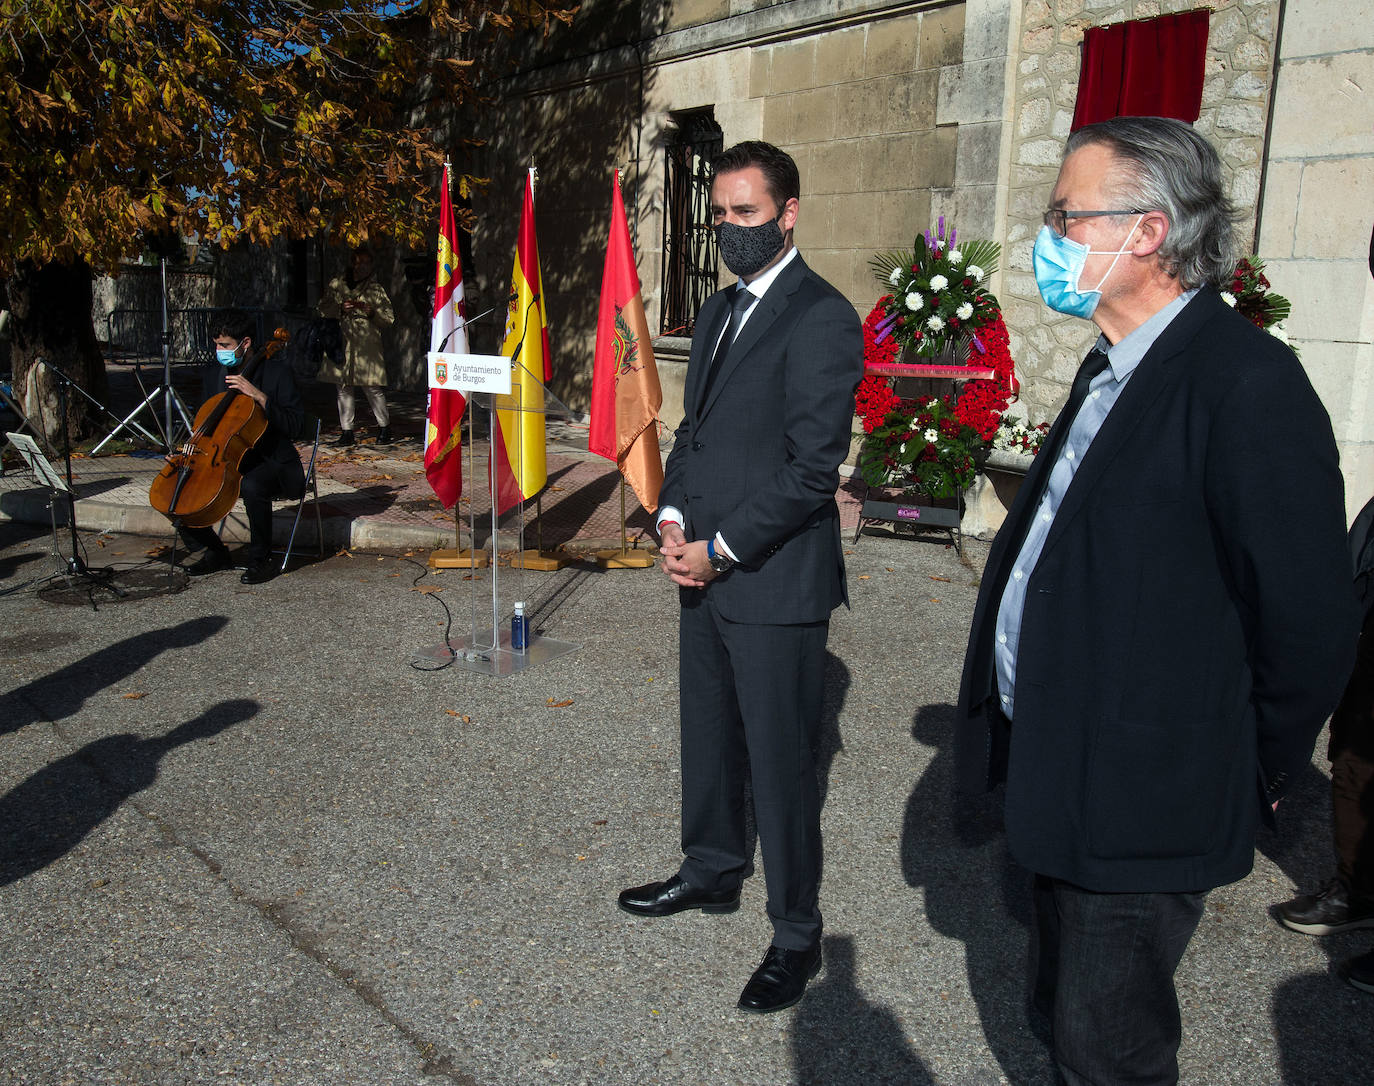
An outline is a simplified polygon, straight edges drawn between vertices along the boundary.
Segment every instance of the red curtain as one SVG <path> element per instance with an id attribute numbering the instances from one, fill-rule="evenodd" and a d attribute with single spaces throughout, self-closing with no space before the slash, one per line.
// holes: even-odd
<path id="1" fill-rule="evenodd" d="M 1083 39 L 1081 73 L 1072 128 L 1076 130 L 1085 125 L 1119 116 L 1162 116 L 1195 123 L 1200 111 L 1210 11 L 1201 9 L 1178 14 L 1087 29 Z"/>

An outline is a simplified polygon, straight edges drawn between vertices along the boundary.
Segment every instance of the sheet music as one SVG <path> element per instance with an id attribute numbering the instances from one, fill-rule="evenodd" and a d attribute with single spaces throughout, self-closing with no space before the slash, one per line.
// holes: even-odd
<path id="1" fill-rule="evenodd" d="M 22 456 L 30 470 L 40 483 L 48 487 L 65 493 L 69 490 L 66 482 L 47 459 L 32 437 L 18 432 L 7 432 L 5 436 L 7 440 Z"/>

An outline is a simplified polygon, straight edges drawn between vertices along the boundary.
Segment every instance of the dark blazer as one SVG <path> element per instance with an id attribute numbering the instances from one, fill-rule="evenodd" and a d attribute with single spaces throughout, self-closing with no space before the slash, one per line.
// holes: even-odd
<path id="1" fill-rule="evenodd" d="M 798 255 L 782 270 L 748 318 L 707 393 L 706 378 L 714 348 L 728 316 L 732 287 L 713 295 L 702 308 L 690 357 L 685 393 L 685 415 L 666 463 L 660 502 L 682 510 L 688 539 L 708 538 L 719 530 L 740 565 L 711 583 L 707 590 L 724 618 L 741 623 L 788 624 L 820 621 L 847 598 L 837 505 L 838 467 L 847 454 L 854 410 L 853 394 L 863 372 L 862 332 L 854 308 L 841 294 L 810 270 Z"/>
<path id="2" fill-rule="evenodd" d="M 1008 730 L 996 709 L 992 647 L 997 610 L 1048 462 L 1035 462 L 990 552 L 977 602 L 960 691 L 960 764 L 964 785 L 987 787 L 1006 777 L 1005 819 L 1011 853 L 1031 870 L 1099 891 L 1202 891 L 1243 877 L 1252 867 L 1254 830 L 1285 783 L 1310 758 L 1313 742 L 1350 672 L 1358 627 L 1345 540 L 1343 486 L 1329 418 L 1292 351 L 1242 318 L 1212 290 L 1203 290 L 1177 316 L 1142 360 L 1078 467 L 1028 584 L 1016 673 L 1015 719 Z"/>
<path id="3" fill-rule="evenodd" d="M 243 372 L 267 397 L 267 428 L 248 455 L 246 468 L 262 459 L 287 468 L 293 463 L 299 465 L 300 457 L 293 442 L 303 437 L 305 413 L 303 401 L 294 372 L 281 351 L 270 358 L 260 350 L 241 369 L 228 369 L 217 362 L 205 364 L 202 370 L 202 403 L 226 389 L 225 377 L 232 372 Z"/>

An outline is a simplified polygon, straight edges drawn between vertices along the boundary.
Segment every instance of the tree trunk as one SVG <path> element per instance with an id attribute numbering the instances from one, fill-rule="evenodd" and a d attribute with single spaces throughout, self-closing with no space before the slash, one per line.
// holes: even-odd
<path id="1" fill-rule="evenodd" d="M 63 433 L 60 384 L 53 366 L 102 405 L 107 397 L 106 372 L 92 323 L 92 273 L 85 261 L 72 264 L 20 264 L 5 284 L 11 318 L 11 356 L 13 386 L 33 427 L 43 433 L 51 444 L 59 447 Z M 87 398 L 69 389 L 67 396 L 67 429 L 72 442 L 95 433 L 101 418 Z"/>

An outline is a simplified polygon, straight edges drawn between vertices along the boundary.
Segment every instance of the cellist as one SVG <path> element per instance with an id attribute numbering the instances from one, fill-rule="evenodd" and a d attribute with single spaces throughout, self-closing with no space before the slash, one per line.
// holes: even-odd
<path id="1" fill-rule="evenodd" d="M 302 432 L 305 411 L 292 368 L 281 353 L 274 356 L 263 349 L 254 353 L 253 334 L 256 326 L 252 317 L 241 309 L 228 309 L 212 314 L 210 330 L 216 351 L 217 365 L 205 375 L 204 400 L 230 388 L 253 399 L 267 416 L 267 428 L 241 461 L 240 497 L 248 520 L 250 540 L 238 558 L 244 569 L 240 581 L 249 585 L 264 583 L 276 575 L 276 565 L 270 559 L 273 498 L 299 499 L 305 484 L 303 464 L 292 440 Z M 191 528 L 181 525 L 178 529 L 189 550 L 204 548 L 202 556 L 185 568 L 189 576 L 200 577 L 235 567 L 235 561 L 213 527 Z M 252 381 L 244 372 L 252 371 Z"/>

